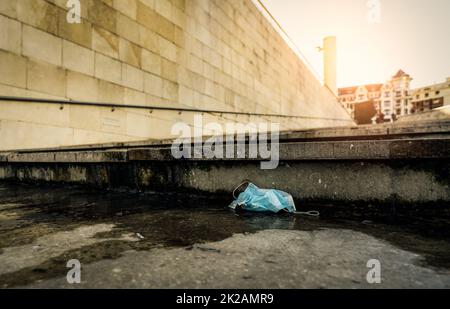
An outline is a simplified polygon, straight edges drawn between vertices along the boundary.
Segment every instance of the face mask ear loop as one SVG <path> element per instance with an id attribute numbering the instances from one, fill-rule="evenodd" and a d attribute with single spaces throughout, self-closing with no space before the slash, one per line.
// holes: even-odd
<path id="1" fill-rule="evenodd" d="M 243 182 L 242 182 L 239 186 L 234 189 L 233 194 L 234 199 L 237 199 L 236 195 L 235 197 L 235 192 L 241 187 L 246 184 L 247 184 L 251 183 L 249 181 L 245 181 Z"/>
<path id="2" fill-rule="evenodd" d="M 320 212 L 316 211 L 310 211 L 306 212 L 297 212 L 294 214 L 303 215 L 315 217 L 319 217 L 320 216 Z"/>

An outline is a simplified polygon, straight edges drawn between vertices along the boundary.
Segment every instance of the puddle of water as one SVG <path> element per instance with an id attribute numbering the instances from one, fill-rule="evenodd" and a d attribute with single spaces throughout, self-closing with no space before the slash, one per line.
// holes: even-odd
<path id="1" fill-rule="evenodd" d="M 253 233 L 271 229 L 311 231 L 323 229 L 350 230 L 364 233 L 388 242 L 397 247 L 423 256 L 422 263 L 428 267 L 439 269 L 450 269 L 450 235 L 448 218 L 436 217 L 412 217 L 408 214 L 398 213 L 394 216 L 389 212 L 368 211 L 355 208 L 327 204 L 301 205 L 302 210 L 319 210 L 322 214 L 320 218 L 282 215 L 237 214 L 226 208 L 230 200 L 213 196 L 198 196 L 182 194 L 163 195 L 159 194 L 137 194 L 97 191 L 74 187 L 14 185 L 0 184 L 0 254 L 9 247 L 27 246 L 50 234 L 74 230 L 82 226 L 101 224 L 114 224 L 114 229 L 98 233 L 94 237 L 104 241 L 67 251 L 57 256 L 53 256 L 39 265 L 28 266 L 14 273 L 0 275 L 0 286 L 9 287 L 63 275 L 66 273 L 65 262 L 73 258 L 82 257 L 85 264 L 105 259 L 114 259 L 120 257 L 123 252 L 131 250 L 143 251 L 159 247 L 184 247 L 189 248 L 196 244 L 225 240 L 235 234 Z M 119 239 L 126 234 L 136 235 L 137 241 L 124 241 Z"/>

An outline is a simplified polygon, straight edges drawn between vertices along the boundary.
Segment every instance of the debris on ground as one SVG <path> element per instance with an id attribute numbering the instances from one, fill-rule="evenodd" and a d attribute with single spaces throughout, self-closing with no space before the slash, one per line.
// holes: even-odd
<path id="1" fill-rule="evenodd" d="M 249 181 L 243 181 L 233 192 L 233 196 L 235 199 L 229 207 L 234 210 L 238 211 L 239 210 L 264 213 L 275 213 L 286 212 L 294 214 L 296 213 L 296 207 L 292 196 L 285 192 L 273 189 L 261 189 Z M 236 191 L 245 185 L 247 185 L 246 189 L 236 197 L 235 195 Z"/>

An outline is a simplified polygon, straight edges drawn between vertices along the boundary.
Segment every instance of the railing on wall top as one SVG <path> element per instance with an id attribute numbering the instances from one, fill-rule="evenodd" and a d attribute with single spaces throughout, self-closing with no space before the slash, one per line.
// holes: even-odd
<path id="1" fill-rule="evenodd" d="M 318 120 L 341 121 L 352 122 L 352 120 L 345 118 L 318 117 L 302 115 L 285 115 L 266 113 L 256 113 L 235 111 L 213 110 L 178 107 L 147 106 L 141 105 L 129 105 L 113 103 L 92 102 L 69 100 L 62 100 L 48 99 L 7 96 L 0 96 L 0 103 L 11 103 L 15 102 L 28 103 L 45 104 L 72 105 L 99 107 L 110 108 L 114 109 L 119 108 L 138 109 L 142 109 L 151 111 L 156 110 L 170 111 L 181 112 L 202 113 L 233 115 L 251 116 L 258 117 L 267 117 L 290 118 Z"/>

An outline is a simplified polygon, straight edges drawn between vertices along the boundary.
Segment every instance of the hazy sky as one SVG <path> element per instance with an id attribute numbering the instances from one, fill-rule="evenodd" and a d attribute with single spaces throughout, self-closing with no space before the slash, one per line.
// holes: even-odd
<path id="1" fill-rule="evenodd" d="M 314 48 L 320 45 L 323 37 L 334 34 L 338 41 L 338 87 L 367 83 L 384 82 L 401 68 L 414 78 L 412 86 L 417 87 L 444 81 L 446 77 L 450 77 L 450 0 L 261 0 L 283 27 L 315 69 L 322 75 L 322 55 Z M 379 23 L 376 23 L 376 18 L 368 19 L 370 3 L 375 3 L 380 2 Z M 377 17 L 377 13 L 370 15 Z"/>

